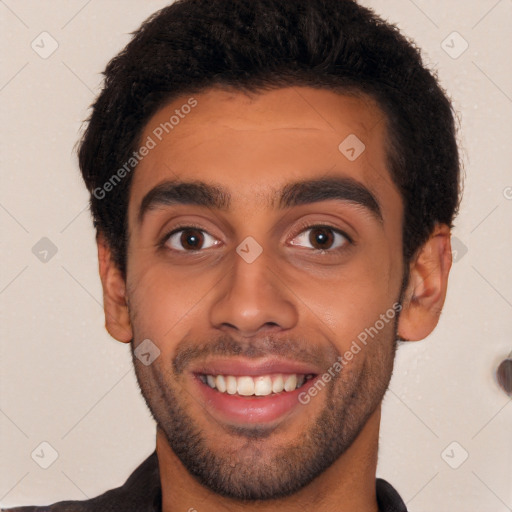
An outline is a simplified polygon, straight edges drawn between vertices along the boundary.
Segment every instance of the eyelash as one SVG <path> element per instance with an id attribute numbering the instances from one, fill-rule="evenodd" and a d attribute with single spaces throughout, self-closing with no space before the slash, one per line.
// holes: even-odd
<path id="1" fill-rule="evenodd" d="M 296 230 L 294 230 L 292 238 L 296 237 L 304 231 L 314 228 L 327 228 L 338 234 L 342 235 L 346 239 L 348 244 L 352 245 L 355 243 L 350 236 L 349 236 L 343 231 L 329 224 L 325 224 L 309 223 L 307 221 L 303 221 Z M 336 249 L 329 249 L 325 250 L 319 249 L 313 249 L 314 251 L 319 252 L 335 252 L 340 251 L 347 248 L 343 246 Z"/>
<path id="2" fill-rule="evenodd" d="M 292 240 L 304 231 L 314 228 L 327 228 L 342 236 L 346 239 L 347 243 L 342 246 L 335 249 L 329 249 L 325 250 L 321 249 L 310 249 L 313 251 L 319 253 L 336 253 L 340 251 L 346 250 L 346 245 L 354 245 L 354 240 L 343 231 L 335 227 L 328 224 L 320 224 L 304 222 L 293 232 Z M 183 224 L 175 227 L 162 238 L 158 245 L 160 248 L 170 250 L 174 252 L 185 252 L 192 253 L 201 251 L 178 251 L 168 248 L 166 245 L 170 237 L 178 232 L 188 229 L 195 229 L 199 231 L 209 233 L 200 226 L 193 224 Z"/>
<path id="3" fill-rule="evenodd" d="M 182 224 L 184 225 L 179 225 L 175 227 L 163 237 L 161 241 L 158 245 L 162 248 L 165 248 L 172 251 L 176 252 L 175 250 L 169 249 L 166 245 L 170 237 L 178 232 L 189 229 L 194 229 L 203 232 L 208 232 L 199 225 L 191 224 Z M 194 252 L 192 251 L 186 251 L 189 252 Z"/>

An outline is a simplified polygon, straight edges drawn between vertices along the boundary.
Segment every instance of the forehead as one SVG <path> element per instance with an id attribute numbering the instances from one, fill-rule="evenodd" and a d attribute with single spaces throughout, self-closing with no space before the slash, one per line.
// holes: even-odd
<path id="1" fill-rule="evenodd" d="M 287 87 L 268 91 L 248 94 L 232 90 L 210 89 L 198 94 L 180 96 L 160 109 L 147 123 L 140 139 L 140 145 L 150 140 L 152 148 L 136 167 L 131 188 L 130 209 L 138 208 L 145 194 L 156 185 L 166 180 L 199 181 L 222 185 L 224 189 L 232 190 L 230 205 L 234 207 L 253 205 L 270 208 L 275 205 L 276 191 L 292 181 L 336 175 L 352 178 L 366 186 L 378 196 L 396 192 L 387 168 L 385 116 L 373 100 L 363 95 L 358 96 L 342 94 L 327 90 L 307 87 Z"/>

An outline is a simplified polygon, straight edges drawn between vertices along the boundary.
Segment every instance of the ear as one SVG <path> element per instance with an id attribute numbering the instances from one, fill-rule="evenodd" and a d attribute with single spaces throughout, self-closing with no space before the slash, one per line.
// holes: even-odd
<path id="1" fill-rule="evenodd" d="M 446 295 L 448 277 L 452 262 L 452 257 L 450 239 L 450 229 L 445 223 L 436 226 L 430 237 L 418 251 L 410 266 L 409 282 L 403 297 L 401 310 L 398 325 L 398 333 L 401 339 L 409 341 L 421 340 L 428 336 L 437 325 Z"/>
<path id="2" fill-rule="evenodd" d="M 112 258 L 112 253 L 102 233 L 98 233 L 96 238 L 98 250 L 99 270 L 103 291 L 103 297 L 105 317 L 105 325 L 107 330 L 112 337 L 121 342 L 126 343 L 130 342 L 133 336 L 129 315 L 128 306 L 125 295 L 126 289 L 125 281 L 120 271 Z"/>

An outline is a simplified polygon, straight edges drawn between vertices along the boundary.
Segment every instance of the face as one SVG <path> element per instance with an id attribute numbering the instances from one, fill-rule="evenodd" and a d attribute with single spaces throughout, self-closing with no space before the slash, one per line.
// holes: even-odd
<path id="1" fill-rule="evenodd" d="M 402 259 L 402 223 L 403 203 L 386 166 L 386 136 L 384 115 L 371 100 L 305 87 L 290 87 L 254 95 L 211 89 L 200 94 L 180 97 L 156 113 L 146 126 L 140 142 L 151 147 L 134 172 L 128 208 L 129 237 L 126 289 L 134 352 L 144 339 L 158 355 L 150 365 L 133 358 L 140 389 L 169 446 L 191 474 L 216 493 L 240 499 L 268 499 L 288 495 L 301 489 L 329 467 L 346 451 L 378 408 L 392 372 L 398 312 L 404 265 Z"/>

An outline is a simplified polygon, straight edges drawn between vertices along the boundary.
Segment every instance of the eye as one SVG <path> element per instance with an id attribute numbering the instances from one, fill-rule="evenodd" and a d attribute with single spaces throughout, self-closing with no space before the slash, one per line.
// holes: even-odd
<path id="1" fill-rule="evenodd" d="M 172 249 L 181 252 L 189 252 L 212 247 L 219 244 L 220 242 L 203 230 L 193 226 L 185 226 L 174 230 L 165 237 L 164 243 Z"/>
<path id="2" fill-rule="evenodd" d="M 291 245 L 298 245 L 309 244 L 313 250 L 322 251 L 339 249 L 352 242 L 351 241 L 348 236 L 339 230 L 327 225 L 316 225 L 312 226 L 307 226 L 292 240 Z"/>

